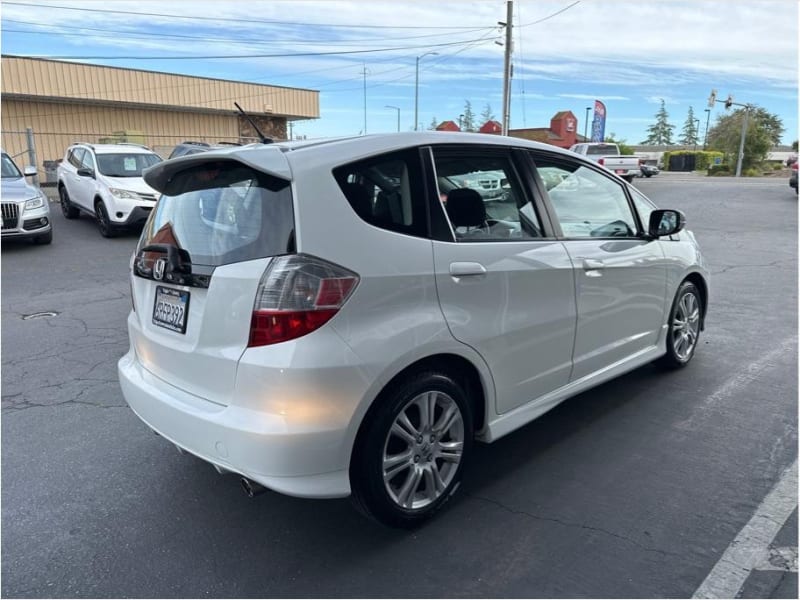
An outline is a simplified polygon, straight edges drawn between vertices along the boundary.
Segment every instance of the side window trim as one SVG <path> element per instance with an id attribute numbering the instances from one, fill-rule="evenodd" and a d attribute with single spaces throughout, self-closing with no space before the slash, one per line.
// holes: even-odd
<path id="1" fill-rule="evenodd" d="M 430 226 L 429 231 L 431 239 L 448 242 L 457 243 L 456 236 L 440 197 L 440 191 L 438 188 L 438 177 L 432 147 L 428 146 L 422 149 L 425 155 L 423 163 L 426 174 L 427 203 L 429 214 L 429 222 Z M 442 220 L 449 232 L 449 237 L 446 235 L 441 226 Z M 437 224 L 442 231 L 434 232 L 434 224 Z"/>
<path id="2" fill-rule="evenodd" d="M 584 167 L 608 179 L 621 188 L 629 210 L 638 230 L 634 236 L 625 238 L 615 237 L 596 237 L 590 239 L 612 239 L 616 240 L 627 239 L 642 239 L 646 232 L 643 227 L 637 211 L 634 206 L 632 198 L 626 186 L 614 180 L 598 166 L 590 162 L 554 154 L 550 156 L 539 150 L 529 150 L 529 154 L 534 166 L 535 177 L 545 196 L 548 214 L 558 232 L 559 240 L 585 240 L 585 237 L 573 237 L 565 236 L 555 211 L 550 200 L 549 194 L 546 189 L 536 166 L 536 158 L 540 157 L 546 160 L 571 166 Z"/>
<path id="3" fill-rule="evenodd" d="M 513 148 L 512 153 L 514 160 L 518 165 L 517 169 L 522 183 L 531 199 L 534 210 L 540 221 L 544 236 L 540 239 L 549 240 L 557 239 L 561 234 L 560 228 L 550 211 L 546 199 L 546 192 L 528 149 Z"/>

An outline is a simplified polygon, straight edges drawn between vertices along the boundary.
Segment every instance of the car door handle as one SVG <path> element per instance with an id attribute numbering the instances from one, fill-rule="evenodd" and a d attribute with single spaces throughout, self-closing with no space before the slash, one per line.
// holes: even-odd
<path id="1" fill-rule="evenodd" d="M 454 262 L 450 264 L 450 273 L 452 277 L 480 276 L 487 274 L 487 269 L 482 264 L 475 262 Z"/>
<path id="2" fill-rule="evenodd" d="M 587 259 L 583 259 L 582 264 L 584 270 L 587 276 L 592 277 L 598 277 L 602 275 L 602 271 L 606 265 L 601 260 Z"/>

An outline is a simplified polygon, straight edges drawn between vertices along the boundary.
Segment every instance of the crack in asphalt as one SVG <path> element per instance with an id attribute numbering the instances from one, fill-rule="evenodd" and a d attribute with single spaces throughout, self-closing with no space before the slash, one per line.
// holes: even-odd
<path id="1" fill-rule="evenodd" d="M 602 528 L 592 526 L 581 523 L 575 523 L 551 517 L 546 517 L 538 515 L 525 511 L 514 509 L 506 505 L 499 501 L 473 494 L 466 494 L 467 497 L 482 501 L 496 506 L 512 514 L 520 515 L 528 517 L 532 519 L 553 522 L 567 527 L 599 532 L 624 541 L 629 543 L 647 552 L 652 552 L 667 556 L 682 556 L 681 554 L 645 546 L 636 540 L 607 530 Z"/>
<path id="2" fill-rule="evenodd" d="M 790 259 L 781 259 L 765 264 L 745 264 L 725 265 L 721 270 L 713 271 L 712 270 L 712 274 L 716 275 L 724 273 L 734 269 L 745 268 L 767 268 L 781 266 L 781 263 L 785 262 Z"/>

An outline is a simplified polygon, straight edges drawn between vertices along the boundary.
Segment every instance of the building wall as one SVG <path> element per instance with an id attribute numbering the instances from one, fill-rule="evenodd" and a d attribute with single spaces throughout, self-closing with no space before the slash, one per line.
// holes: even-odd
<path id="1" fill-rule="evenodd" d="M 34 102 L 2 99 L 0 110 L 0 128 L 2 132 L 2 146 L 11 155 L 17 155 L 27 149 L 25 130 L 28 126 L 33 129 L 37 154 L 37 168 L 42 170 L 44 161 L 62 159 L 67 146 L 77 141 L 100 143 L 101 138 L 113 137 L 115 132 L 128 132 L 128 140 L 145 144 L 163 156 L 167 156 L 175 145 L 184 140 L 213 142 L 224 141 L 240 142 L 239 119 L 237 114 L 202 114 L 177 111 L 141 109 L 52 102 Z M 27 164 L 27 157 L 21 157 L 17 164 Z"/>
<path id="2" fill-rule="evenodd" d="M 319 91 L 309 90 L 139 70 L 10 56 L 2 56 L 2 82 L 0 90 L 8 98 L 19 96 L 76 101 L 121 102 L 159 107 L 168 106 L 173 108 L 235 111 L 234 101 L 238 102 L 246 111 L 258 114 L 269 114 L 299 118 L 319 118 Z"/>

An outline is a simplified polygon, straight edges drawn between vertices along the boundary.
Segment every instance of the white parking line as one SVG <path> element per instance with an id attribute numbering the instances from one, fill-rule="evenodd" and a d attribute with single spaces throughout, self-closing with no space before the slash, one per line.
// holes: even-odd
<path id="1" fill-rule="evenodd" d="M 728 547 L 725 552 L 694 594 L 692 598 L 735 598 L 750 573 L 762 563 L 771 543 L 798 504 L 798 465 L 796 461 L 785 471 L 779 481 L 758 507 L 754 515 Z"/>

